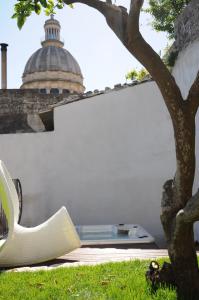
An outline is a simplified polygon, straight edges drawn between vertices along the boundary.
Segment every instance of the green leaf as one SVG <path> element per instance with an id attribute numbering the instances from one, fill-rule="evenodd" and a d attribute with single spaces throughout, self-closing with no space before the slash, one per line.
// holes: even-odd
<path id="1" fill-rule="evenodd" d="M 17 20 L 17 24 L 19 29 L 23 29 L 22 28 L 26 20 L 26 17 L 24 16 L 18 16 Z"/>
<path id="2" fill-rule="evenodd" d="M 47 7 L 47 1 L 45 0 L 40 0 L 41 5 L 45 8 Z"/>
<path id="3" fill-rule="evenodd" d="M 52 14 L 56 14 L 55 10 L 53 9 L 46 8 L 45 10 L 45 14 L 46 16 L 50 16 Z"/>
<path id="4" fill-rule="evenodd" d="M 17 13 L 15 13 L 10 17 L 13 19 L 18 17 Z"/>
<path id="5" fill-rule="evenodd" d="M 64 5 L 63 4 L 59 4 L 59 3 L 55 6 L 59 9 L 63 9 Z"/>
<path id="6" fill-rule="evenodd" d="M 48 0 L 49 5 L 54 7 L 55 5 L 53 0 Z"/>
<path id="7" fill-rule="evenodd" d="M 41 12 L 41 5 L 38 3 L 36 3 L 34 7 L 35 13 L 39 15 Z"/>

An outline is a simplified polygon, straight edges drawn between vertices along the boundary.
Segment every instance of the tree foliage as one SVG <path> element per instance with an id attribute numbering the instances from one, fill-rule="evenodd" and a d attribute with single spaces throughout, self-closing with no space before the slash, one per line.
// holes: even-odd
<path id="1" fill-rule="evenodd" d="M 17 24 L 20 29 L 22 28 L 27 18 L 28 17 L 34 12 L 39 15 L 41 12 L 43 7 L 46 15 L 55 14 L 55 10 L 57 9 L 61 9 L 64 7 L 65 3 L 61 0 L 18 0 L 14 7 L 14 13 L 12 17 L 17 19 Z"/>
<path id="2" fill-rule="evenodd" d="M 142 68 L 139 70 L 133 69 L 126 74 L 125 77 L 127 79 L 132 80 L 136 80 L 140 81 L 144 79 L 147 75 L 149 75 L 148 71 L 144 68 Z"/>
<path id="3" fill-rule="evenodd" d="M 153 28 L 157 31 L 160 31 L 167 32 L 169 38 L 173 38 L 174 36 L 174 24 L 176 19 L 180 14 L 182 11 L 190 1 L 191 0 L 149 0 L 149 7 L 143 11 L 147 12 L 151 14 L 153 18 L 152 24 Z"/>

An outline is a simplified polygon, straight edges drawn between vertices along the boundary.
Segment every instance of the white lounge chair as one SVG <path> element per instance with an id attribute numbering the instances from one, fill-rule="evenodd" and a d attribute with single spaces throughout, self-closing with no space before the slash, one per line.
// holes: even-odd
<path id="1" fill-rule="evenodd" d="M 33 264 L 53 259 L 80 247 L 80 240 L 75 228 L 65 207 L 62 207 L 61 209 L 45 222 L 38 226 L 31 228 L 24 227 L 17 224 L 19 212 L 19 202 L 17 192 L 10 176 L 3 162 L 0 160 L 0 196 L 8 224 L 8 237 L 4 240 L 0 240 L 0 266 L 17 266 Z"/>

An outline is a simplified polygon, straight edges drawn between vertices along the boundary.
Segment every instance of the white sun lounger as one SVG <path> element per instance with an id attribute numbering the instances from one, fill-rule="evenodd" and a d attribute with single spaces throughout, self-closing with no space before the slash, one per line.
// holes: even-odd
<path id="1" fill-rule="evenodd" d="M 61 209 L 45 222 L 38 226 L 31 228 L 27 228 L 17 224 L 19 212 L 19 203 L 18 196 L 11 178 L 3 162 L 0 160 L 0 196 L 2 204 L 8 223 L 8 227 L 9 229 L 7 238 L 3 240 L 0 240 L 0 267 L 26 265 L 38 263 L 56 258 L 77 248 L 80 247 L 80 240 L 75 228 L 65 207 L 62 207 Z"/>

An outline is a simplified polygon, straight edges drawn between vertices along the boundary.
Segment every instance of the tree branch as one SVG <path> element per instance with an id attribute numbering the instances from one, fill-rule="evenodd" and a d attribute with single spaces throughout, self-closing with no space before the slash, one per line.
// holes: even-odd
<path id="1" fill-rule="evenodd" d="M 128 49 L 145 67 L 148 70 L 152 77 L 156 82 L 163 96 L 166 105 L 170 113 L 172 118 L 176 112 L 183 104 L 183 99 L 179 88 L 176 83 L 174 78 L 165 65 L 159 56 L 144 39 L 141 34 L 139 30 L 139 21 L 140 13 L 144 0 L 131 0 L 131 5 L 128 20 L 127 31 L 128 29 Z"/>
<path id="2" fill-rule="evenodd" d="M 64 0 L 63 2 L 68 5 L 70 4 L 79 3 L 85 4 L 96 9 L 103 14 L 104 14 L 107 9 L 108 6 L 112 4 L 98 0 Z"/>
<path id="3" fill-rule="evenodd" d="M 128 13 L 125 7 L 113 5 L 111 0 L 106 0 L 106 2 L 105 2 L 98 0 L 64 0 L 65 5 L 66 4 L 70 4 L 79 3 L 85 4 L 91 7 L 96 9 L 103 14 L 106 19 L 106 21 L 109 26 L 125 46 L 126 48 L 127 46 L 127 39 L 126 30 Z"/>
<path id="4" fill-rule="evenodd" d="M 166 215 L 171 215 L 173 212 L 175 201 L 174 197 L 173 196 L 173 179 L 170 179 L 166 181 L 163 186 L 163 190 L 161 202 L 162 216 L 165 214 Z"/>
<path id="5" fill-rule="evenodd" d="M 193 196 L 191 198 L 187 203 L 184 209 L 180 210 L 177 215 L 176 219 L 182 222 L 187 223 L 193 223 L 199 220 L 199 189 L 196 194 Z"/>
<path id="6" fill-rule="evenodd" d="M 64 3 L 68 4 L 79 3 L 85 4 L 96 9 L 104 15 L 109 26 L 133 56 L 135 56 L 138 60 L 149 72 L 158 85 L 168 109 L 171 115 L 173 122 L 175 121 L 175 116 L 177 112 L 183 105 L 183 99 L 180 91 L 173 77 L 167 68 L 164 64 L 159 56 L 143 38 L 139 31 L 139 19 L 140 13 L 144 0 L 131 0 L 130 11 L 128 15 L 126 8 L 119 6 L 114 5 L 108 0 L 104 2 L 100 0 L 64 0 Z"/>

